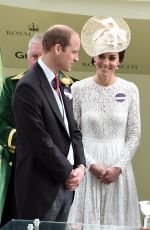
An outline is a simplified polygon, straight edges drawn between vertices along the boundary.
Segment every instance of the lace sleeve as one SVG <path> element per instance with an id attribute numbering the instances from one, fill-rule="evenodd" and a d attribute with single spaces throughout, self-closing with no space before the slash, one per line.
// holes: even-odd
<path id="1" fill-rule="evenodd" d="M 77 83 L 79 82 L 75 83 L 71 86 L 71 90 L 73 98 L 73 107 L 74 117 L 77 123 L 79 129 L 81 129 L 81 107 L 80 92 L 80 88 Z"/>
<path id="2" fill-rule="evenodd" d="M 81 131 L 82 134 L 81 123 L 82 108 L 82 104 L 81 100 L 82 96 L 81 91 L 80 82 L 76 82 L 72 85 L 71 89 L 73 97 L 73 105 L 74 117 L 77 123 L 78 127 Z M 88 169 L 90 165 L 91 164 L 97 163 L 96 162 L 87 151 L 85 148 L 84 150 L 85 157 L 86 161 L 86 165 Z"/>
<path id="3" fill-rule="evenodd" d="M 131 102 L 129 108 L 128 115 L 128 119 L 126 133 L 126 137 L 125 144 L 122 155 L 118 161 L 114 166 L 117 167 L 121 167 L 123 172 L 124 170 L 126 165 L 133 157 L 136 151 L 138 146 L 139 146 L 141 133 L 141 125 L 140 112 L 140 108 L 139 93 L 138 89 L 135 85 L 131 90 L 132 90 L 131 94 L 132 94 L 131 98 Z"/>

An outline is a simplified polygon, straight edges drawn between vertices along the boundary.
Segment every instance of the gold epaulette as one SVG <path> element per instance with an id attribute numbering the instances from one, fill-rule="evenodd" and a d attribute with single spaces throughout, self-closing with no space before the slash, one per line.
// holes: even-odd
<path id="1" fill-rule="evenodd" d="M 12 145 L 12 142 L 13 136 L 16 132 L 16 129 L 12 129 L 9 134 L 8 139 L 8 147 L 10 152 L 15 153 L 16 146 Z"/>
<path id="2" fill-rule="evenodd" d="M 20 80 L 24 75 L 24 73 L 21 73 L 11 78 L 13 80 Z"/>

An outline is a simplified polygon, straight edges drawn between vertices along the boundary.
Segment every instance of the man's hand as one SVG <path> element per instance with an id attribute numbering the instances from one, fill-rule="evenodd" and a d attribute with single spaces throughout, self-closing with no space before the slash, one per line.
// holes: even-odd
<path id="1" fill-rule="evenodd" d="M 70 175 L 68 179 L 65 181 L 65 185 L 68 190 L 70 191 L 74 191 L 80 184 L 83 179 L 85 172 L 85 168 L 83 167 L 77 167 L 77 168 L 72 170 Z"/>

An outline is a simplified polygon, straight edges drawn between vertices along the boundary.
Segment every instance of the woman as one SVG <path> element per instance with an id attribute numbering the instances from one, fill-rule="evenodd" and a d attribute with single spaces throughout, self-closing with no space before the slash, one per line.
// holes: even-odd
<path id="1" fill-rule="evenodd" d="M 81 39 L 82 45 L 85 50 L 92 57 L 92 63 L 96 66 L 96 71 L 95 75 L 74 83 L 72 87 L 74 112 L 75 118 L 81 130 L 85 152 L 87 166 L 88 168 L 86 176 L 83 182 L 75 193 L 75 198 L 69 215 L 68 222 L 108 225 L 118 225 L 134 227 L 140 227 L 141 225 L 137 193 L 133 171 L 131 161 L 139 144 L 141 129 L 139 99 L 139 94 L 138 89 L 134 83 L 122 79 L 116 76 L 115 72 L 121 62 L 123 61 L 125 50 L 129 44 L 130 38 L 130 31 L 126 22 L 122 19 L 117 19 L 96 17 L 92 17 L 87 22 L 83 28 L 81 35 Z"/>

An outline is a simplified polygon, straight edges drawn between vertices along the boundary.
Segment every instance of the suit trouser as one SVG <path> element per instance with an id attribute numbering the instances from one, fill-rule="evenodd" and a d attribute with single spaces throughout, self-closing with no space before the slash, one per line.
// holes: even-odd
<path id="1" fill-rule="evenodd" d="M 68 191 L 64 186 L 65 185 L 63 185 L 59 187 L 59 190 L 57 195 L 52 205 L 43 219 L 45 221 L 65 222 L 67 221 L 68 216 L 72 202 L 73 198 L 73 192 Z"/>

